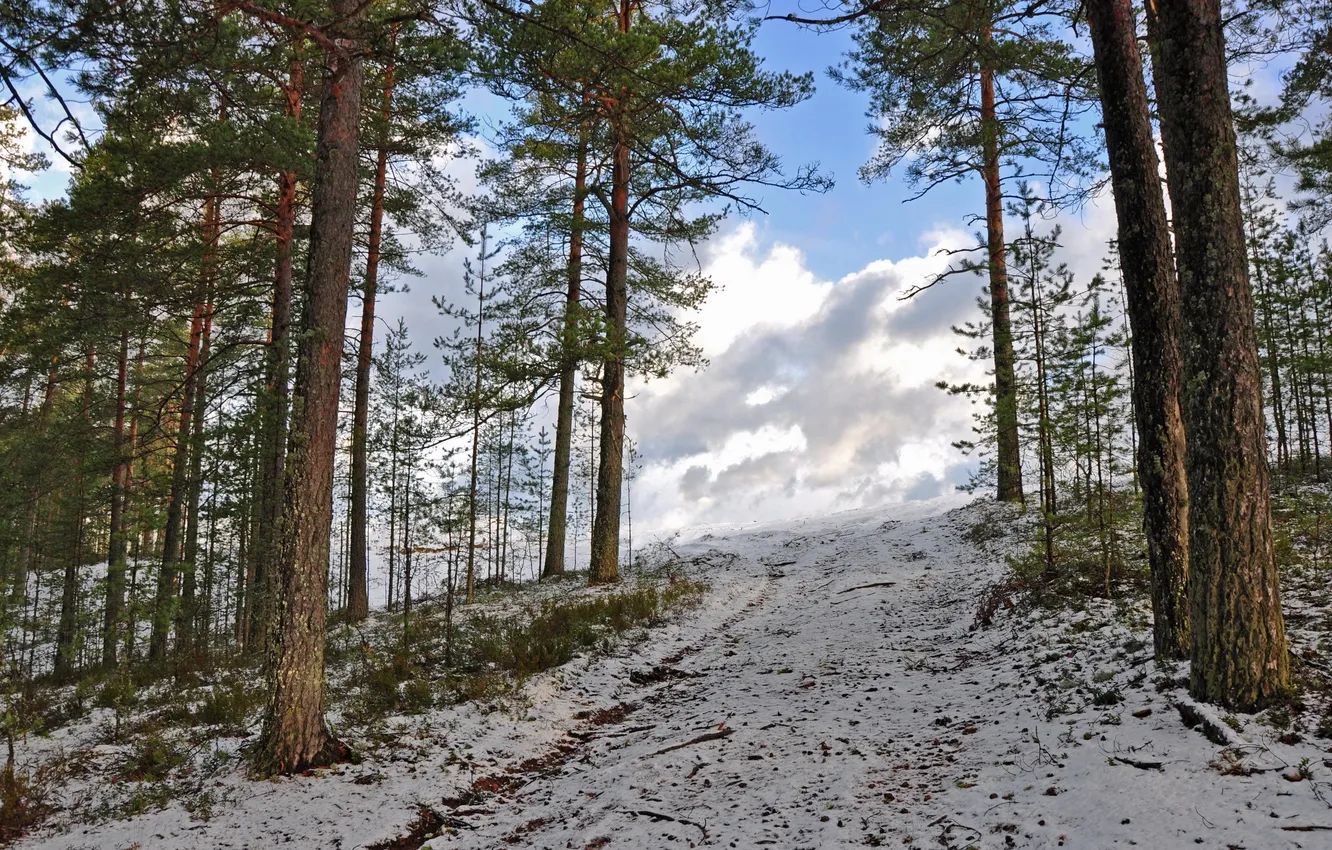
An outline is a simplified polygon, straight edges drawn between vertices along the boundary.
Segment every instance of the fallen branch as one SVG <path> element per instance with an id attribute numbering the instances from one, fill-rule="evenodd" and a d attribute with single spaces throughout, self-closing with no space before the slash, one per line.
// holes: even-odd
<path id="1" fill-rule="evenodd" d="M 1122 756 L 1112 756 L 1110 762 L 1119 762 L 1143 770 L 1159 770 L 1163 772 L 1163 762 L 1147 761 L 1142 761 L 1126 758 Z"/>
<path id="2" fill-rule="evenodd" d="M 701 831 L 704 842 L 708 840 L 709 834 L 705 826 L 695 821 L 685 818 L 672 816 L 648 810 L 630 810 L 626 812 L 631 815 L 648 817 L 654 822 L 673 822 L 696 827 Z"/>
<path id="3" fill-rule="evenodd" d="M 1191 729 L 1200 728 L 1206 738 L 1216 744 L 1224 746 L 1243 747 L 1249 743 L 1229 728 L 1223 725 L 1190 700 L 1182 699 L 1174 704 L 1185 725 Z"/>
<path id="4" fill-rule="evenodd" d="M 891 587 L 896 585 L 896 582 L 892 581 L 884 581 L 857 586 L 838 591 L 838 594 L 844 594 L 859 590 L 880 587 Z"/>
<path id="5" fill-rule="evenodd" d="M 1306 832 L 1323 831 L 1332 831 L 1332 826 L 1318 825 L 1293 825 L 1280 827 L 1281 830 L 1286 831 Z"/>
<path id="6" fill-rule="evenodd" d="M 685 742 L 669 746 L 660 750 L 641 757 L 643 758 L 654 757 L 697 744 L 726 738 L 733 734 L 734 730 L 729 727 L 719 730 L 703 734 Z"/>

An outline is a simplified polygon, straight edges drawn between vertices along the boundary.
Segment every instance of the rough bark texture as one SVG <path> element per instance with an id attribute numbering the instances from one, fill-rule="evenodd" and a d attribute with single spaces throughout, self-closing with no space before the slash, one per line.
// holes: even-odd
<path id="1" fill-rule="evenodd" d="M 1101 91 L 1103 119 L 1118 225 L 1119 256 L 1131 326 L 1134 406 L 1138 436 L 1137 466 L 1144 499 L 1144 518 L 1152 581 L 1155 650 L 1158 658 L 1186 658 L 1189 649 L 1186 581 L 1188 576 L 1188 525 L 1184 427 L 1179 399 L 1182 370 L 1180 301 L 1143 70 L 1132 0 L 1088 0 L 1087 11 Z"/>
<path id="2" fill-rule="evenodd" d="M 564 561 L 566 541 L 568 492 L 570 472 L 575 386 L 578 362 L 574 354 L 577 314 L 581 293 L 583 233 L 585 217 L 587 167 L 587 147 L 585 143 L 577 151 L 567 274 L 567 285 L 562 344 L 563 361 L 560 378 L 549 516 L 549 528 L 542 577 L 561 575 L 565 572 Z"/>
<path id="3" fill-rule="evenodd" d="M 256 771 L 262 774 L 291 773 L 331 763 L 346 756 L 347 749 L 330 735 L 323 716 L 325 631 L 334 465 L 341 362 L 352 249 L 357 182 L 358 121 L 362 84 L 362 61 L 355 40 L 339 36 L 337 50 L 326 53 L 327 70 L 318 126 L 306 305 L 297 359 L 285 485 L 280 556 L 282 587 L 277 643 L 270 664 L 272 692 L 256 754 Z M 342 27 L 355 27 L 359 20 L 356 0 L 332 0 L 329 10 Z"/>
<path id="4" fill-rule="evenodd" d="M 1289 686 L 1288 656 L 1273 551 L 1260 372 L 1242 218 L 1236 141 L 1231 110 L 1219 0 L 1163 0 L 1156 5 L 1159 42 L 1158 92 L 1175 229 L 1179 281 L 1183 304 L 1184 418 L 1188 438 L 1187 457 L 1190 538 L 1191 692 L 1195 698 L 1243 709 L 1256 707 L 1284 694 Z"/>
<path id="5" fill-rule="evenodd" d="M 990 290 L 997 436 L 997 498 L 1001 501 L 1023 502 L 1023 492 L 1018 424 L 1015 366 L 1003 220 L 1003 208 L 993 70 L 984 66 L 980 75 L 982 100 L 981 117 L 983 128 L 982 174 L 985 188 L 989 292 Z M 988 28 L 983 35 L 989 41 Z"/>

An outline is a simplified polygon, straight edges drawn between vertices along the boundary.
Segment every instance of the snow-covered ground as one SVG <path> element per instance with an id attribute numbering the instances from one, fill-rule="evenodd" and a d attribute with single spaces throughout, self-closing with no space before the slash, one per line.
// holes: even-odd
<path id="1" fill-rule="evenodd" d="M 22 841 L 24 848 L 359 847 L 400 839 L 388 847 L 416 847 L 431 832 L 430 848 L 822 848 L 845 847 L 1294 848 L 1332 847 L 1332 765 L 1324 740 L 1294 736 L 1255 717 L 1224 717 L 1205 706 L 1194 708 L 1219 744 L 1181 722 L 1180 668 L 1155 665 L 1142 610 L 1109 606 L 1077 614 L 1002 612 L 991 629 L 971 629 L 979 596 L 1002 572 L 1002 537 L 992 549 L 977 542 L 1008 525 L 1012 516 L 996 506 L 949 498 L 763 526 L 714 528 L 673 548 L 713 585 L 702 607 L 621 654 L 577 661 L 530 681 L 523 701 L 491 711 L 476 704 L 425 720 L 401 718 L 398 745 L 364 762 L 309 776 L 253 784 L 237 775 L 219 777 L 212 818 L 194 821 L 181 807 Z"/>

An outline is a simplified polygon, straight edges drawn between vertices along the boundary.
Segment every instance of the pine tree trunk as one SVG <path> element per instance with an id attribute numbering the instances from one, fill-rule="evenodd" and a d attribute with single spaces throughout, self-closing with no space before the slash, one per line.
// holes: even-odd
<path id="1" fill-rule="evenodd" d="M 1141 58 L 1137 41 L 1135 16 L 1131 0 L 1088 0 L 1087 11 L 1100 85 L 1105 133 L 1118 225 L 1119 256 L 1132 332 L 1133 397 L 1138 439 L 1137 468 L 1144 499 L 1144 520 L 1152 582 L 1155 651 L 1158 658 L 1186 658 L 1189 648 L 1187 591 L 1188 567 L 1188 496 L 1185 463 L 1186 440 L 1179 396 L 1182 371 L 1180 300 Z"/>
<path id="2" fill-rule="evenodd" d="M 478 509 L 478 466 L 480 458 L 480 432 L 481 428 L 480 413 L 482 381 L 481 361 L 483 345 L 485 276 L 483 267 L 479 280 L 478 299 L 477 332 L 475 348 L 475 375 L 472 404 L 473 419 L 469 495 L 469 526 L 465 603 L 470 604 L 474 603 L 475 583 L 476 528 Z M 482 257 L 486 249 L 485 231 L 482 236 Z"/>
<path id="3" fill-rule="evenodd" d="M 176 638 L 180 653 L 186 659 L 196 651 L 194 631 L 198 614 L 197 603 L 197 571 L 199 547 L 199 511 L 202 488 L 202 462 L 205 445 L 205 417 L 207 405 L 207 380 L 211 348 L 211 335 L 213 316 L 212 292 L 214 284 L 210 279 L 200 345 L 199 369 L 192 423 L 188 493 L 187 523 L 181 568 L 182 578 L 181 598 L 175 622 Z"/>
<path id="4" fill-rule="evenodd" d="M 202 461 L 205 444 L 204 426 L 207 403 L 207 374 L 209 366 L 216 280 L 217 249 L 221 226 L 219 201 L 210 198 L 204 227 L 205 250 L 203 262 L 205 310 L 202 321 L 192 423 L 186 517 L 187 521 L 181 570 L 182 576 L 181 601 L 176 613 L 175 627 L 176 639 L 181 655 L 186 658 L 194 652 L 194 630 L 197 613 L 197 568 L 199 544 L 199 507 L 202 488 Z"/>
<path id="5" fill-rule="evenodd" d="M 581 138 L 576 160 L 567 275 L 567 286 L 561 351 L 564 359 L 561 368 L 550 499 L 549 526 L 542 577 L 561 576 L 565 572 L 564 559 L 565 554 L 575 389 L 578 362 L 573 353 L 576 345 L 577 314 L 581 295 L 583 235 L 585 219 L 587 168 L 587 143 Z"/>
<path id="6" fill-rule="evenodd" d="M 1255 257 L 1254 270 L 1262 296 L 1262 308 L 1264 329 L 1267 345 L 1269 375 L 1277 448 L 1276 457 L 1278 471 L 1287 468 L 1290 462 L 1287 434 L 1287 421 L 1280 372 L 1280 351 L 1274 331 L 1271 312 L 1271 294 L 1262 263 Z"/>
<path id="7" fill-rule="evenodd" d="M 74 485 L 74 498 L 71 515 L 73 521 L 72 544 L 66 563 L 61 589 L 61 602 L 56 637 L 53 675 L 56 681 L 63 682 L 71 679 L 77 666 L 75 650 L 80 590 L 79 568 L 82 564 L 84 536 L 87 521 L 86 510 L 86 479 L 81 458 L 75 461 L 77 473 Z M 90 347 L 86 352 L 82 406 L 82 415 L 87 434 L 91 436 L 91 405 L 96 356 L 95 349 Z"/>
<path id="8" fill-rule="evenodd" d="M 368 617 L 368 481 L 367 438 L 369 394 L 373 353 L 374 325 L 386 183 L 389 135 L 395 74 L 393 55 L 398 33 L 398 24 L 391 28 L 388 63 L 386 67 L 381 116 L 383 127 L 378 144 L 370 213 L 370 224 L 355 383 L 351 452 L 351 516 L 347 614 L 350 621 L 359 622 Z"/>
<path id="9" fill-rule="evenodd" d="M 124 511 L 126 503 L 127 468 L 129 461 L 126 450 L 125 439 L 129 366 L 129 327 L 122 327 L 117 364 L 117 378 L 112 442 L 114 462 L 111 478 L 108 563 L 102 637 L 101 665 L 109 669 L 117 664 L 119 631 L 124 605 L 127 545 Z"/>
<path id="10" fill-rule="evenodd" d="M 172 478 L 168 501 L 161 566 L 158 574 L 153 609 L 148 660 L 155 663 L 166 657 L 170 627 L 173 621 L 177 597 L 178 568 L 181 557 L 181 536 L 188 482 L 188 461 L 204 314 L 207 309 L 204 293 L 200 287 L 195 303 L 185 364 L 184 379 L 172 460 Z M 211 207 L 215 200 L 211 198 L 206 203 L 205 220 L 211 220 Z"/>
<path id="11" fill-rule="evenodd" d="M 606 352 L 602 367 L 600 447 L 589 570 L 590 584 L 611 583 L 619 580 L 619 550 L 624 428 L 624 349 L 627 334 L 630 150 L 623 105 L 613 120 L 612 185 L 609 231 L 608 272 L 605 301 Z M 632 6 L 629 0 L 621 0 L 620 32 L 628 32 Z M 628 97 L 628 92 L 621 92 L 621 100 Z"/>
<path id="12" fill-rule="evenodd" d="M 263 431 L 259 451 L 260 472 L 259 517 L 251 545 L 252 566 L 247 570 L 247 601 L 245 607 L 245 647 L 250 652 L 268 651 L 273 636 L 269 630 L 277 620 L 271 613 L 280 585 L 277 564 L 281 529 L 288 428 L 290 388 L 289 384 L 293 287 L 293 247 L 296 213 L 297 173 L 288 170 L 279 176 L 275 226 L 275 254 L 274 285 L 269 338 L 265 363 L 265 381 L 261 421 Z M 288 80 L 284 88 L 287 118 L 300 121 L 304 82 L 304 60 L 298 47 L 289 65 Z"/>
<path id="13" fill-rule="evenodd" d="M 362 86 L 362 61 L 356 39 L 341 35 L 336 49 L 325 53 L 327 69 L 318 127 L 306 300 L 297 359 L 284 496 L 280 559 L 282 585 L 276 645 L 269 669 L 272 691 L 255 757 L 256 772 L 266 775 L 290 773 L 329 764 L 346 757 L 348 749 L 331 736 L 324 719 L 325 624 L 339 390 L 356 204 L 358 124 Z M 329 0 L 331 13 L 342 29 L 360 26 L 357 0 Z"/>
<path id="14" fill-rule="evenodd" d="M 1284 695 L 1289 689 L 1289 665 L 1274 557 L 1260 374 L 1242 220 L 1236 139 L 1230 105 L 1226 56 L 1219 0 L 1161 0 L 1158 4 L 1160 72 L 1159 100 L 1176 239 L 1179 282 L 1183 307 L 1183 413 L 1188 441 L 1186 456 L 1189 499 L 1189 583 L 1192 653 L 1190 690 L 1194 698 L 1246 710 Z"/>
<path id="15" fill-rule="evenodd" d="M 29 575 L 34 570 L 37 558 L 36 545 L 40 506 L 42 501 L 43 486 L 40 477 L 31 483 L 25 503 L 25 512 L 21 535 L 20 551 L 10 599 L 15 602 L 26 601 Z M 58 365 L 53 362 L 49 371 L 43 398 L 37 417 L 37 437 L 45 436 L 54 401 L 58 375 Z"/>
<path id="16" fill-rule="evenodd" d="M 982 99 L 981 114 L 983 141 L 982 175 L 985 187 L 989 290 L 990 294 L 995 390 L 995 411 L 997 431 L 997 497 L 1000 501 L 1019 502 L 1024 501 L 1019 443 L 1017 390 L 1003 219 L 1003 208 L 993 70 L 986 64 L 980 73 Z M 982 36 L 989 44 L 990 34 L 987 27 Z"/>

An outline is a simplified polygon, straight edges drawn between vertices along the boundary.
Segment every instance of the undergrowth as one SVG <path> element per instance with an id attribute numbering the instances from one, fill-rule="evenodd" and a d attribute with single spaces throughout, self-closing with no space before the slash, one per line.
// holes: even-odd
<path id="1" fill-rule="evenodd" d="M 590 591 L 575 576 L 564 581 L 484 589 L 475 606 L 456 605 L 450 618 L 446 599 L 420 599 L 406 621 L 400 611 L 377 615 L 357 627 L 344 623 L 329 631 L 327 715 L 340 734 L 370 752 L 397 745 L 393 716 L 416 716 L 424 724 L 448 723 L 448 707 L 474 701 L 487 710 L 522 705 L 521 690 L 526 679 L 580 657 L 592 658 L 623 643 L 636 641 L 675 612 L 697 606 L 709 586 L 673 575 L 667 565 L 644 571 L 636 582 Z M 60 811 L 65 826 L 138 816 L 177 803 L 195 820 L 207 820 L 226 795 L 215 780 L 239 767 L 244 749 L 257 733 L 265 697 L 261 665 L 254 659 L 216 657 L 208 669 L 174 670 L 165 678 L 146 678 L 121 669 L 95 672 L 71 686 L 25 683 L 15 691 L 0 693 L 3 730 L 11 740 L 46 737 L 60 728 L 81 722 L 77 745 L 50 748 L 36 771 L 16 767 L 12 756 L 0 775 L 0 846 L 17 839 Z M 51 796 L 53 788 L 97 776 L 79 804 Z"/>

